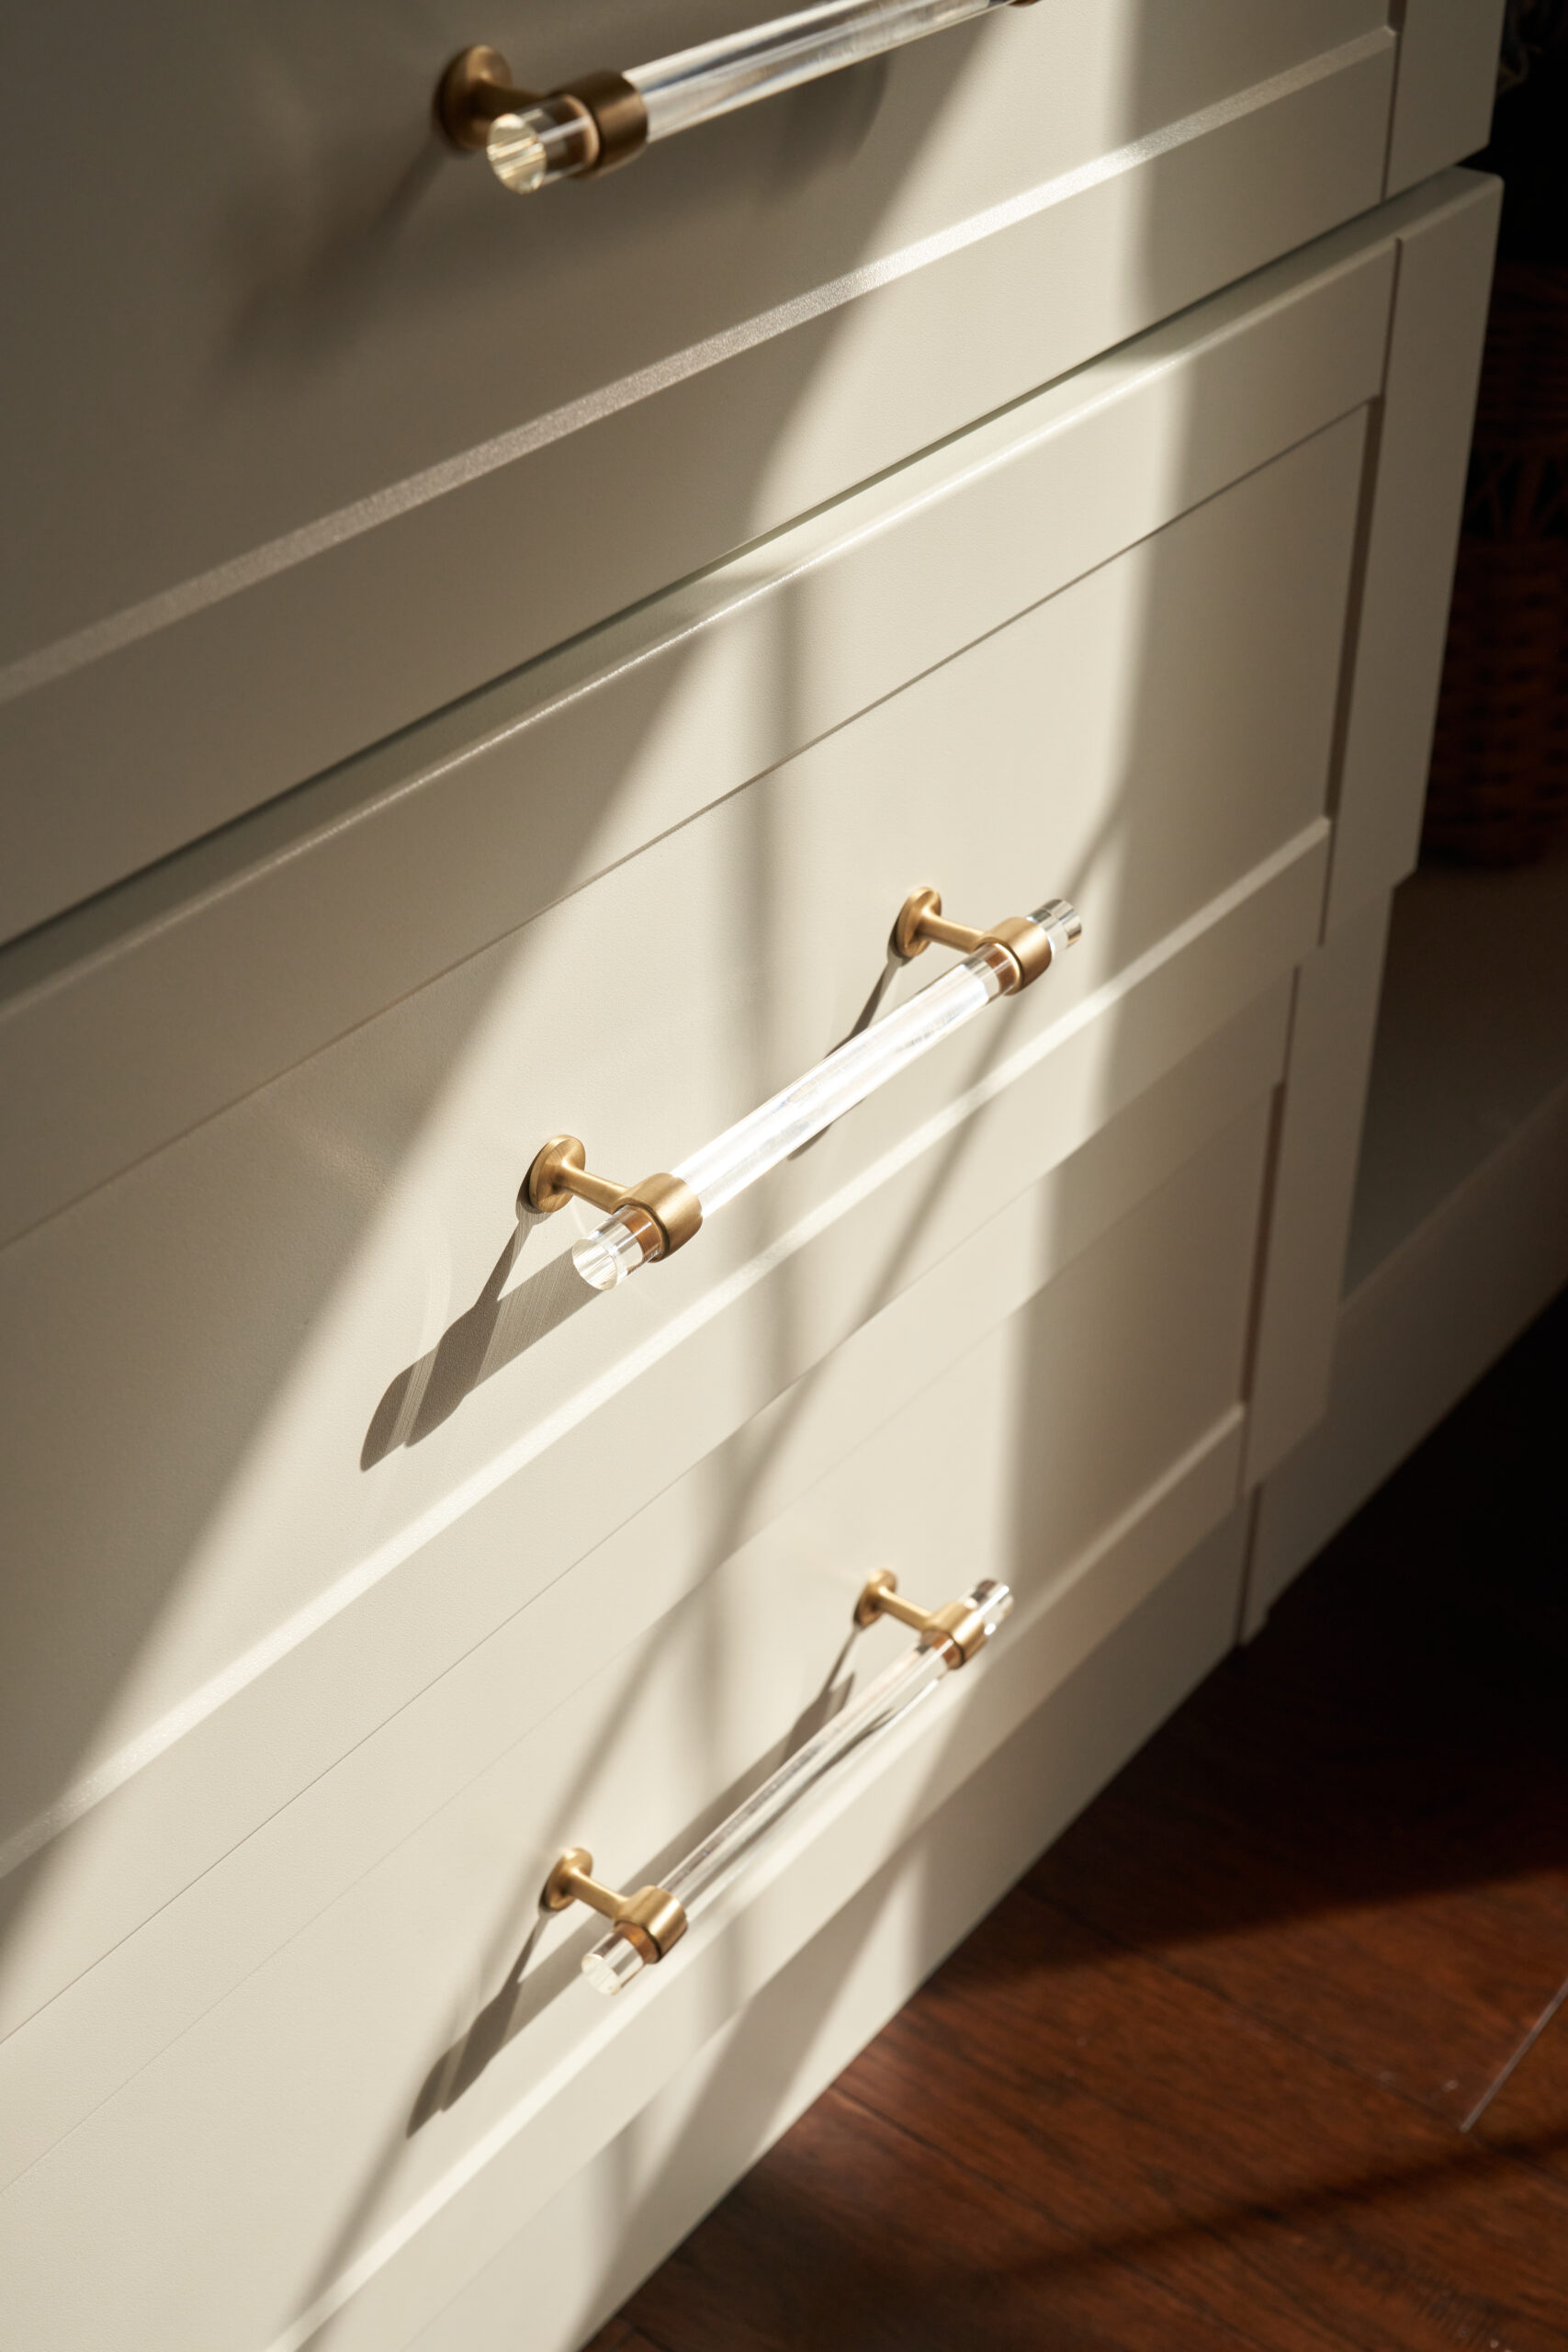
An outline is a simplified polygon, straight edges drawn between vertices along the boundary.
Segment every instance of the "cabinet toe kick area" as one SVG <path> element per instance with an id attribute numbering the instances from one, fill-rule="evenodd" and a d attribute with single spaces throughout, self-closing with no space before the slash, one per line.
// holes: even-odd
<path id="1" fill-rule="evenodd" d="M 658 72 L 737 25 L 714 6 L 664 14 L 637 172 L 595 165 L 619 74 L 583 75 L 558 10 L 461 84 L 457 110 L 386 214 L 382 292 L 338 300 L 344 254 L 244 194 L 264 127 L 237 128 L 233 218 L 297 256 L 228 333 L 229 367 L 272 421 L 211 420 L 194 390 L 200 285 L 168 293 L 166 352 L 125 367 L 123 490 L 99 550 L 112 628 L 58 565 L 37 587 L 55 636 L 0 671 L 0 738 L 17 747 L 17 862 L 0 893 L 0 1413 L 8 1624 L 0 1663 L 0 2335 L 32 2352 L 576 2351 L 1257 1618 L 1247 1589 L 1257 1491 L 1324 1413 L 1391 893 L 1413 863 L 1497 205 L 1493 183 L 1448 165 L 1477 142 L 1473 29 L 1440 0 L 1194 4 L 1182 41 L 1131 5 L 976 6 L 732 120 L 716 100 L 664 146 Z M 526 132 L 584 185 L 511 202 Z M 315 77 L 275 59 L 276 104 L 309 144 Z M 560 325 L 561 347 L 522 356 L 504 309 Z M 157 166 L 147 182 L 187 247 L 189 191 Z M 1080 75 L 1081 119 L 1049 96 L 1051 61 Z M 451 23 L 419 96 L 479 27 Z M 834 188 L 865 249 L 829 231 Z M 1122 51 L 1147 71 L 1112 103 Z"/>

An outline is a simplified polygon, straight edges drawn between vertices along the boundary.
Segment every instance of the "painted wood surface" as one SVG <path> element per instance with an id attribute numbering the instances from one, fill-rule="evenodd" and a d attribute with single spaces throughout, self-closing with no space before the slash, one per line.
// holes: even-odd
<path id="1" fill-rule="evenodd" d="M 928 1271 L 591 1549 L 573 1575 L 558 1579 L 478 1644 L 457 1643 L 433 1679 L 428 1643 L 423 1682 L 400 1706 L 361 1722 L 346 1751 L 124 1935 L 110 1932 L 136 1879 L 123 1857 L 181 1848 L 219 1827 L 220 1809 L 197 1802 L 203 1776 L 151 1775 L 141 1846 L 126 1803 L 95 1852 L 56 1857 L 33 1918 L 22 1912 L 10 1984 L 15 2015 L 51 1965 L 65 1986 L 0 2042 L 2 2186 L 330 1905 L 337 1896 L 700 1589 L 733 1551 L 751 1542 L 928 1387 L 943 1364 L 970 1353 L 1043 1285 L 1060 1277 L 1146 1194 L 1265 1095 L 1281 1069 L 1287 995 L 1280 987 L 1136 1101 L 1044 1181 L 1014 1198 L 956 1249 L 941 1247 Z M 350 1647 L 333 1659 L 300 1705 L 348 1713 Z M 205 1745 L 206 1780 L 247 1784 L 243 1759 Z M 491 1538 L 498 1562 L 526 1539 L 526 1519 Z M 987 1121 L 987 1146 L 1004 1141 L 1004 1130 Z M 1034 1114 L 1020 1102 L 1011 1114 L 1021 1125 Z"/>
<path id="2" fill-rule="evenodd" d="M 1335 862 L 1327 914 L 1330 927 L 1348 918 L 1369 898 L 1391 890 L 1415 865 L 1437 704 L 1500 199 L 1500 184 L 1478 174 L 1449 173 L 1393 206 L 1387 217 L 1399 224 L 1398 277 L 1387 364 L 1375 481 L 1371 492 L 1355 630 L 1356 645 L 1340 773 Z"/>
<path id="3" fill-rule="evenodd" d="M 633 264 L 637 295 L 547 345 L 533 333 L 549 271 L 585 256 L 611 215 L 581 209 L 559 243 L 449 268 L 465 206 L 495 195 L 421 164 L 392 207 L 382 297 L 346 301 L 367 266 L 350 142 L 292 259 L 235 322 L 223 221 L 255 259 L 283 124 L 310 154 L 319 93 L 286 18 L 267 28 L 277 105 L 231 132 L 198 265 L 174 268 L 202 164 L 188 150 L 124 220 L 135 264 L 97 308 L 94 372 L 119 390 L 113 494 L 72 479 L 88 531 L 54 497 L 78 410 L 39 411 L 15 543 L 48 519 L 6 675 L 12 772 L 23 778 L 3 927 L 25 925 L 168 853 L 184 852 L 13 948 L 0 972 L 27 1147 L 5 1200 L 6 1329 L 27 1334 L 6 1413 L 19 1544 L 0 2068 L 12 2091 L 0 2269 L 19 2340 L 377 2352 L 436 2324 L 520 2228 L 592 2242 L 659 2138 L 737 2061 L 733 2126 L 711 2167 L 767 2139 L 1231 1637 L 1247 1337 L 1290 974 L 1319 933 L 1347 612 L 1369 644 L 1438 542 L 1404 526 L 1420 461 L 1380 501 L 1390 449 L 1451 458 L 1458 396 L 1451 334 L 1399 341 L 1398 287 L 1432 328 L 1435 272 L 1477 276 L 1490 199 L 1460 181 L 1360 224 L 1042 395 L 1038 386 L 1364 206 L 1376 192 L 1394 39 L 1365 0 L 1210 1 L 1166 32 L 1133 3 L 1007 18 L 1094 63 L 1089 86 L 1056 74 L 1032 144 L 995 134 L 1032 100 L 979 44 L 907 194 L 886 145 L 934 96 L 903 63 L 860 83 L 868 119 L 818 173 L 791 160 L 757 209 L 620 213 L 600 293 Z M 978 1541 L 1029 1597 L 1010 1648 L 948 1700 L 938 1743 L 909 1743 L 825 1810 L 626 2022 L 583 2028 L 567 1936 L 505 1977 L 547 1853 L 590 1788 L 631 1849 L 667 1852 L 835 1690 L 823 1680 L 846 1593 L 896 1541 L 911 1558 Z M 1110 910 L 1013 1021 L 850 1122 L 609 1320 L 560 1312 L 560 1231 L 529 1232 L 515 1183 L 541 1134 L 578 1125 L 623 1173 L 669 1160 L 840 1037 L 863 1007 L 892 909 L 913 880 L 984 919 L 1035 868 Z M 770 2071 L 767 1995 L 841 1916 L 903 1923 Z M 1387 886 L 1402 820 L 1377 799 L 1376 728 L 1347 726 L 1334 921 Z M 1015 1735 L 1043 1770 L 1036 1804 L 987 1839 L 964 1792 Z M 115 139 L 78 143 L 62 237 L 84 228 L 95 268 Z M 721 576 L 509 677 L 572 632 L 785 525 Z M 943 1906 L 907 1907 L 946 1806 L 973 1863 Z M 712 217 L 668 300 L 638 240 Z M 694 2173 L 678 2164 L 623 2247 L 656 2250 Z M 612 2267 L 601 2243 L 554 2340 L 598 2318 Z M 762 151 L 710 140 L 686 195 Z M 1399 639 L 1407 687 L 1437 606 L 1428 595 Z M 609 782 L 583 801 L 554 796 L 563 762 Z M 160 301 L 138 303 L 136 269 L 156 254 Z M 715 1659 L 733 1659 L 735 1698 L 715 1705 Z"/>
<path id="4" fill-rule="evenodd" d="M 1337 1329 L 1333 1381 L 1325 1417 L 1266 1482 L 1260 1493 L 1247 1609 L 1247 1627 L 1254 1630 L 1294 1577 L 1568 1281 L 1568 1089 L 1559 1088 L 1345 1300 Z"/>
<path id="5" fill-rule="evenodd" d="M 1256 1487 L 1321 1419 L 1328 1398 L 1388 925 L 1388 900 L 1375 898 L 1327 938 L 1298 968 L 1285 1089 L 1282 1093 L 1269 1196 L 1269 1227 L 1261 1263 L 1250 1382 L 1246 1483 Z"/>
<path id="6" fill-rule="evenodd" d="M 447 2306 L 435 2301 L 432 2274 L 404 2267 L 394 2282 L 426 2327 L 415 2339 L 426 2352 L 488 2352 L 526 2329 L 543 2352 L 571 2352 L 608 2308 L 613 2308 L 874 2033 L 964 1932 L 1020 1873 L 1032 1851 L 1058 1832 L 1228 1645 L 1237 1588 L 1240 1526 L 1234 1517 L 1192 1551 L 910 1842 L 906 1867 L 880 1871 L 754 2003 L 744 2019 L 712 2041 L 612 2144 L 491 2258 Z"/>
<path id="7" fill-rule="evenodd" d="M 1379 392 L 1396 246 L 1377 219 L 1332 236 L 764 542 L 733 562 L 546 659 L 486 694 L 0 953 L 0 1234 L 8 1238 L 510 933 L 608 870 Z"/>
<path id="8" fill-rule="evenodd" d="M 1396 892 L 1342 1300 L 1337 1317 L 1332 1382 L 1324 1418 L 1265 1481 L 1259 1501 L 1247 1614 L 1252 1631 L 1297 1573 L 1568 1281 L 1568 1054 L 1561 1010 L 1568 998 L 1568 864 L 1561 858 L 1511 874 L 1423 868 Z M 1465 935 L 1487 940 L 1484 953 L 1468 958 L 1456 944 Z"/>
<path id="9" fill-rule="evenodd" d="M 1405 190 L 1483 147 L 1488 140 L 1505 0 L 1403 0 L 1397 11 L 1400 46 L 1386 182 L 1389 196 Z"/>
<path id="10" fill-rule="evenodd" d="M 841 1789 L 821 1809 L 852 1834 L 853 1860 L 822 1861 L 809 1816 L 793 1842 L 804 1899 L 787 1930 L 778 1917 L 791 1850 L 759 1868 L 730 1911 L 733 1954 L 712 1978 L 724 1928 L 695 1929 L 645 1986 L 612 2007 L 573 1978 L 577 1955 L 598 1931 L 569 1920 L 536 1941 L 538 1885 L 558 1845 L 586 1838 L 608 1867 L 656 1869 L 727 1806 L 740 1781 L 834 1697 L 854 1594 L 873 1563 L 897 1556 L 910 1585 L 961 1559 L 1003 1575 L 1021 1593 L 1019 1633 L 981 1681 L 928 1724 L 922 1710 L 876 1775 L 895 1844 L 962 1775 L 966 1718 L 970 1770 L 1234 1500 L 1243 1352 L 1267 1121 L 1261 1102 L 888 1424 L 446 1806 L 28 2171 L 0 2202 L 7 2302 L 24 2338 L 89 2336 L 113 2325 L 126 2347 L 207 2344 L 217 2331 L 272 2344 L 367 2266 L 375 2272 L 504 2150 L 514 2226 L 523 2166 L 535 2201 L 647 2100 L 681 2044 L 665 2021 L 704 1978 L 705 2039 L 762 1984 L 874 1861 L 870 1791 Z M 100 2212 L 94 2263 L 65 2282 L 51 2252 L 67 2214 Z M 300 2251 L 314 2242 L 323 2277 L 300 2294 Z M 862 1647 L 889 1656 L 903 1638 L 886 1627 Z M 164 2153 L 155 2169 L 133 2163 L 152 2131 Z M 1184 1541 L 1157 1522 L 1189 1503 Z"/>
<path id="11" fill-rule="evenodd" d="M 14 470 L 6 534 L 18 595 L 8 620 L 0 758 L 8 784 L 0 936 L 35 923 L 795 517 L 1374 203 L 1381 196 L 1396 43 L 1380 0 L 1197 0 L 1177 19 L 1141 0 L 1077 0 L 964 28 L 669 145 L 618 176 L 522 205 L 434 145 L 428 100 L 444 60 L 477 31 L 448 2 L 395 31 L 375 8 L 206 17 L 170 1 L 132 26 L 108 10 L 29 29 L 27 77 L 46 85 L 90 50 L 98 62 L 69 148 L 42 109 L 10 148 L 14 348 L 13 425 L 30 462 Z M 733 20 L 721 0 L 624 1 L 593 19 L 595 40 L 658 52 Z M 545 74 L 579 70 L 579 12 L 559 5 L 485 29 Z M 114 430 L 90 429 L 112 384 Z M 51 237 L 34 235 L 35 200 L 48 203 Z"/>
<path id="12" fill-rule="evenodd" d="M 1089 1057 L 1037 1136 L 1065 1152 L 1286 969 L 1310 938 L 1362 440 L 1354 413 L 1256 471 L 542 916 L 11 1245 L 0 1261 L 12 1326 L 38 1335 L 11 1370 L 18 1470 L 7 1487 L 8 1549 L 26 1565 L 24 1641 L 6 1706 L 9 1858 L 19 1866 L 264 1682 L 284 1678 L 221 1771 L 187 1748 L 194 1804 L 147 1794 L 147 1826 L 86 1874 L 130 1875 L 110 1906 L 155 1905 L 214 1858 L 215 1806 L 231 1843 L 397 1702 L 579 1558 L 601 1532 L 690 1465 L 906 1279 L 908 1249 L 886 1185 L 952 1187 L 958 1235 L 1029 1177 L 1001 1164 L 977 1191 L 944 1170 L 942 1153 L 975 1109 L 1065 1047 Z M 609 1301 L 586 1294 L 562 1255 L 584 1218 L 517 1219 L 516 1185 L 543 1136 L 569 1125 L 613 1171 L 671 1164 L 841 1038 L 881 978 L 889 915 L 922 873 L 940 874 L 949 905 L 982 909 L 1072 889 L 1100 911 L 1063 971 L 869 1103 L 677 1259 Z M 345 1611 L 356 1620 L 325 1710 L 299 1707 L 295 1669 Z M 370 1637 L 371 1616 L 417 1589 L 390 1690 Z M 70 1710 L 21 1663 L 68 1637 L 77 1677 Z M 7 1980 L 29 2004 L 63 1981 L 11 1941 Z M 688 1342 L 712 1330 L 711 1401 L 692 1386 Z M 452 1543 L 490 1597 L 469 1612 L 453 1589 Z M 80 1954 L 74 1904 L 58 1885 L 48 1912 Z M 481 1504 L 512 1517 L 499 1576 Z M 617 1410 L 635 1410 L 641 1435 L 626 1448 L 612 1439 Z M 663 1394 L 671 1434 L 656 1448 L 649 1391 Z M 72 1471 L 84 1427 L 94 1431 L 95 1477 Z M 986 779 L 987 822 L 953 778 Z M 565 1521 L 543 1517 L 541 1480 L 556 1479 Z M 604 1449 L 585 1492 L 572 1449 Z M 177 1477 L 157 1433 L 180 1428 Z"/>

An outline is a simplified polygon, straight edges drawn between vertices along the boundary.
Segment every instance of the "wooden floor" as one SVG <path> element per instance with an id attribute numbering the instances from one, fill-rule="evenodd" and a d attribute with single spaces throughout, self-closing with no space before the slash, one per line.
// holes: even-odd
<path id="1" fill-rule="evenodd" d="M 1568 1299 L 1562 1300 L 1287 1594 L 1257 1643 L 1226 1662 L 596 2340 L 594 2352 L 1062 2352 L 1255 2346 L 1287 2352 L 1568 2348 Z"/>

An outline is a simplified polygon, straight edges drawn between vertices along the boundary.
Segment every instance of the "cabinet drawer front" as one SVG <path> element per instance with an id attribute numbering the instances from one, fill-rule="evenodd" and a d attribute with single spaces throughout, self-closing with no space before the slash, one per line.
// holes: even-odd
<path id="1" fill-rule="evenodd" d="M 38 1336 L 9 1369 L 19 1467 L 6 1494 L 7 1553 L 26 1564 L 28 1633 L 4 1669 L 9 1837 L 61 1826 L 61 1782 L 100 1797 L 406 1567 L 426 1585 L 430 1640 L 446 1641 L 451 1589 L 423 1555 L 489 1493 L 536 1468 L 624 1396 L 682 1395 L 677 1353 L 694 1329 L 724 1328 L 731 1391 L 757 1408 L 793 1376 L 791 1349 L 820 1350 L 909 1279 L 894 1182 L 931 1193 L 912 1218 L 917 1240 L 945 1194 L 957 1232 L 1043 1165 L 960 1176 L 952 1163 L 967 1114 L 1084 1035 L 1098 1075 L 1046 1149 L 1060 1152 L 1285 968 L 1314 934 L 1331 731 L 1363 430 L 1356 414 L 1320 433 L 592 884 L 529 926 L 14 1243 L 0 1258 L 8 1326 Z M 886 924 L 908 887 L 928 875 L 981 919 L 1065 885 L 1083 899 L 1093 933 L 1048 981 L 902 1077 L 661 1266 L 607 1300 L 584 1290 L 563 1255 L 590 1213 L 515 1221 L 520 1176 L 546 1135 L 570 1126 L 614 1173 L 670 1165 L 842 1038 L 883 969 Z M 592 1509 L 628 1511 L 715 1442 L 691 1409 L 661 1460 L 613 1452 L 593 1476 Z M 586 1549 L 589 1507 L 577 1498 L 512 1564 L 511 1608 Z M 855 1215 L 866 1246 L 822 1287 L 788 1271 L 815 1236 Z M 1125 1005 L 1140 992 L 1172 1001 L 1162 1046 L 1134 1049 Z M 28 1661 L 57 1652 L 68 1622 L 77 1677 L 68 1707 Z M 84 1423 L 95 1430 L 95 1478 L 75 1478 L 69 1456 Z"/>
<path id="2" fill-rule="evenodd" d="M 610 1871 L 655 1870 L 838 1696 L 844 1677 L 874 1670 L 905 1637 L 885 1626 L 845 1654 L 848 1610 L 869 1568 L 895 1559 L 910 1591 L 998 1573 L 1021 1594 L 1017 1636 L 1050 1614 L 1058 1638 L 988 1736 L 998 1740 L 1227 1509 L 1235 1492 L 1244 1342 L 1268 1121 L 1265 1097 L 1058 1273 L 485 1770 L 13 2186 L 0 2207 L 8 2298 L 28 2340 L 96 2340 L 108 2324 L 124 2346 L 275 2342 L 310 2300 L 443 2204 L 496 2146 L 536 2140 L 533 2196 L 560 2169 L 562 2139 L 613 2129 L 616 2102 L 648 2061 L 625 2041 L 664 1996 L 665 1971 L 610 2007 L 574 1980 L 578 1954 L 596 1931 L 563 1919 L 535 1942 L 519 1976 L 512 1963 L 534 1926 L 543 1870 L 562 1843 L 591 1841 Z M 93 2262 L 67 2278 L 47 2250 L 82 2210 L 104 2215 Z M 908 1829 L 946 1736 L 939 1716 L 901 1759 Z M 687 1560 L 684 1538 L 648 1527 L 639 1553 L 655 1577 Z M 784 1955 L 763 1945 L 731 1986 L 739 2007 Z M 155 2170 L 135 2161 L 152 2132 L 165 2156 Z M 1048 1202 L 1037 1197 L 1017 1215 L 1049 1224 Z"/>
<path id="3" fill-rule="evenodd" d="M 5 1983 L 8 2026 L 53 1983 L 64 1987 L 0 2043 L 0 2188 L 29 2164 L 451 1797 L 705 1582 L 728 1552 L 750 1541 L 1064 1270 L 1273 1085 L 1282 1066 L 1291 987 L 1282 980 L 954 1247 L 952 1214 L 939 1210 L 912 1261 L 910 1284 L 618 1526 L 613 1523 L 573 1568 L 485 1636 L 485 1619 L 461 1598 L 480 1556 L 489 1562 L 491 1602 L 552 1508 L 524 1482 L 498 1493 L 468 1539 L 468 1556 L 441 1561 L 435 1583 L 453 1601 L 441 1618 L 423 1611 L 398 1644 L 384 1626 L 344 1625 L 344 1639 L 307 1645 L 260 1719 L 241 1705 L 220 1712 L 43 1857 L 43 1893 L 12 1927 Z M 978 1115 L 964 1159 L 972 1179 L 1055 1115 L 1044 1089 L 1018 1086 Z M 289 1717 L 321 1721 L 329 1736 L 314 1751 L 288 1753 Z M 699 1363 L 679 1396 L 711 1396 L 718 1387 Z M 626 1430 L 588 1427 L 589 1442 L 615 1453 Z M 423 1686 L 390 1702 L 412 1660 Z M 1067 1091 L 1059 1067 L 1049 1092 Z"/>
<path id="4" fill-rule="evenodd" d="M 1236 1039 L 1222 1026 L 1237 1000 L 1264 995 L 1231 1026 L 1247 1039 L 1242 1059 L 1269 1083 L 1280 1069 L 1288 972 L 1314 933 L 1325 876 L 1322 853 L 1292 860 L 1085 1024 L 1069 1020 L 1039 1061 L 989 1074 L 1001 1084 L 851 1212 L 809 1235 L 746 1293 L 671 1330 L 669 1350 L 612 1388 L 574 1399 L 544 1434 L 502 1455 L 434 1527 L 417 1525 L 368 1578 L 332 1593 L 333 1611 L 288 1625 L 284 1641 L 251 1657 L 79 1780 L 12 1839 L 3 1992 L 6 2025 L 29 2014 L 199 1876 L 528 1600 L 671 1483 L 673 1464 L 710 1458 L 791 1382 L 809 1374 L 884 1301 L 889 1223 L 897 1242 L 893 1291 L 939 1261 L 1025 1181 L 1102 1134 L 1117 1165 L 1119 1125 L 1164 1126 L 1160 1095 L 1178 1091 L 1185 1132 L 1201 1137 L 1235 1097 L 1226 1074 Z M 1161 1152 L 1135 1142 L 1118 1184 L 1100 1182 L 1094 1196 L 1111 1205 L 1158 1169 Z"/>
<path id="5" fill-rule="evenodd" d="M 610 868 L 1379 393 L 1397 238 L 1377 215 L 1235 288 L 491 691 L 0 953 L 0 1240 L 12 1237 L 490 945 Z"/>
<path id="6" fill-rule="evenodd" d="M 630 173 L 522 203 L 431 144 L 429 97 L 444 60 L 475 28 L 454 14 L 418 40 L 362 6 L 319 20 L 176 9 L 151 45 L 107 7 L 39 32 L 28 70 L 41 85 L 72 74 L 85 49 L 103 62 L 66 152 L 47 109 L 17 134 L 8 235 L 19 466 L 6 537 L 19 592 L 5 632 L 0 763 L 10 786 L 0 937 L 37 922 L 916 451 L 1379 200 L 1396 49 L 1382 0 L 1189 0 L 1179 23 L 1130 0 L 1063 0 L 960 30 L 655 151 Z M 528 14 L 526 72 L 581 72 L 584 41 L 657 53 L 734 22 L 718 0 L 665 0 L 593 18 L 558 4 Z M 112 429 L 84 433 L 82 400 L 113 384 Z M 48 246 L 32 232 L 39 188 L 51 195 Z"/>

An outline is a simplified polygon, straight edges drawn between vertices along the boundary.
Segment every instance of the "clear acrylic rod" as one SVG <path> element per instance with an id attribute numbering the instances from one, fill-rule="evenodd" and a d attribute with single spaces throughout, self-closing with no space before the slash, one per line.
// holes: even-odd
<path id="1" fill-rule="evenodd" d="M 483 148 L 496 175 L 510 191 L 523 194 L 615 167 L 649 144 L 979 17 L 1019 0 L 826 0 L 826 4 L 739 31 L 617 74 L 593 73 L 545 96 L 511 87 L 506 62 L 493 50 L 470 49 L 449 67 L 437 98 L 437 114 L 457 146 Z"/>
<path id="2" fill-rule="evenodd" d="M 861 1032 L 671 1172 L 694 1193 L 705 1220 L 994 1001 L 1017 987 L 1017 968 L 1006 950 L 988 941 L 894 1012 Z M 579 1275 L 594 1289 L 610 1290 L 659 1252 L 657 1231 L 646 1217 L 615 1211 L 573 1250 L 572 1261 Z M 1078 937 L 1081 927 L 1073 909 L 1055 899 L 1026 919 L 1048 939 L 1052 961 Z"/>
<path id="3" fill-rule="evenodd" d="M 660 1888 L 681 1905 L 688 1926 L 694 1925 L 762 1849 L 790 1825 L 802 1803 L 839 1769 L 882 1738 L 934 1689 L 961 1658 L 947 1643 L 925 1637 L 871 1682 L 859 1702 L 815 1734 L 661 1880 Z M 606 1996 L 621 1991 L 649 1963 L 628 1939 L 614 1928 L 583 1957 L 582 1973 Z M 983 1578 L 965 1594 L 961 1607 L 980 1619 L 972 1645 L 989 1638 L 1012 1609 L 1012 1594 L 1005 1584 Z"/>
<path id="4" fill-rule="evenodd" d="M 648 141 L 652 142 L 1010 4 L 1010 0 L 829 0 L 829 4 L 722 38 L 626 72 L 626 78 L 641 93 L 648 113 Z"/>

